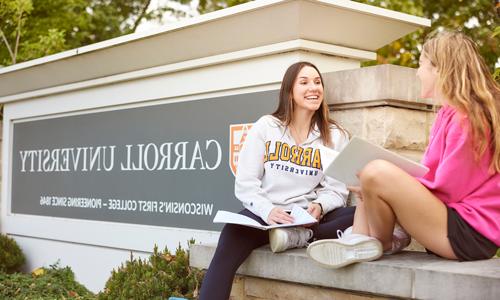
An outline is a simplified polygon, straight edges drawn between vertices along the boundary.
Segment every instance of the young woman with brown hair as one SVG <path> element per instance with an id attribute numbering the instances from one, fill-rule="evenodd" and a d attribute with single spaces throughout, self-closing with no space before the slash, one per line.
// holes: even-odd
<path id="1" fill-rule="evenodd" d="M 306 62 L 299 62 L 290 66 L 285 73 L 281 87 L 278 108 L 273 114 L 261 117 L 253 126 L 249 132 L 239 157 L 235 183 L 235 194 L 245 208 L 241 213 L 263 224 L 292 223 L 293 219 L 287 212 L 294 204 L 302 207 L 318 220 L 318 224 L 310 228 L 298 227 L 266 231 L 238 225 L 228 224 L 222 230 L 214 257 L 208 269 L 201 287 L 200 299 L 220 300 L 229 298 L 232 283 L 236 270 L 254 249 L 269 243 L 273 252 L 278 252 L 297 247 L 305 247 L 312 239 L 330 238 L 337 237 L 336 232 L 352 225 L 354 211 L 353 207 L 345 208 L 348 192 L 345 185 L 323 175 L 319 146 L 323 145 L 338 151 L 342 149 L 348 140 L 348 134 L 329 117 L 328 106 L 323 95 L 323 82 L 320 72 L 313 64 Z"/>

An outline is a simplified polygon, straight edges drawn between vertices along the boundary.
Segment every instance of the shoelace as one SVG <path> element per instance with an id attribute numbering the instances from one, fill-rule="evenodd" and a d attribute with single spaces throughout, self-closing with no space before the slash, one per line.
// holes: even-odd
<path id="1" fill-rule="evenodd" d="M 352 229 L 350 229 L 351 227 L 348 228 L 343 231 L 339 230 L 337 230 L 337 233 L 338 239 L 343 239 L 347 238 L 347 236 L 352 234 Z"/>
<path id="2" fill-rule="evenodd" d="M 296 228 L 291 228 L 289 232 L 288 240 L 287 244 L 288 248 L 293 248 L 302 247 L 307 245 L 307 241 L 312 237 L 312 235 L 309 230 L 307 230 Z"/>

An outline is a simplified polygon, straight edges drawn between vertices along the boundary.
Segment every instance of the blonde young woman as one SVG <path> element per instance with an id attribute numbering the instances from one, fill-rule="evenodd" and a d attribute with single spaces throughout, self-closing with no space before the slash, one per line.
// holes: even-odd
<path id="1" fill-rule="evenodd" d="M 335 268 L 344 266 L 354 262 L 373 260 L 379 258 L 384 250 L 394 252 L 400 249 L 394 249 L 393 229 L 397 223 L 429 251 L 444 258 L 462 261 L 486 259 L 494 256 L 500 244 L 500 88 L 492 78 L 474 42 L 462 33 L 443 32 L 429 38 L 424 44 L 417 76 L 421 82 L 421 97 L 435 99 L 441 106 L 431 132 L 429 144 L 422 161 L 430 170 L 423 178 L 414 178 L 387 161 L 377 160 L 366 165 L 359 175 L 361 186 L 348 188 L 359 195 L 352 232 L 339 239 L 314 242 L 308 248 L 308 253 L 311 258 L 326 267 Z"/>
<path id="2" fill-rule="evenodd" d="M 348 140 L 348 134 L 329 117 L 328 106 L 323 94 L 323 82 L 321 74 L 313 64 L 306 62 L 299 62 L 290 66 L 285 73 L 281 85 L 278 108 L 272 115 L 265 115 L 255 123 L 250 131 L 240 154 L 235 183 L 235 194 L 245 208 L 241 213 L 263 224 L 290 223 L 294 221 L 287 211 L 294 205 L 298 205 L 307 210 L 319 223 L 311 228 L 297 227 L 286 229 L 273 229 L 271 233 L 249 227 L 231 224 L 224 225 L 214 256 L 201 285 L 200 300 L 228 300 L 236 270 L 254 249 L 269 243 L 273 252 L 280 252 L 290 248 L 305 247 L 310 240 L 337 237 L 337 230 L 344 230 L 353 224 L 354 207 L 345 207 L 348 193 L 345 185 L 323 175 L 319 146 L 326 146 L 339 151 L 344 147 Z"/>

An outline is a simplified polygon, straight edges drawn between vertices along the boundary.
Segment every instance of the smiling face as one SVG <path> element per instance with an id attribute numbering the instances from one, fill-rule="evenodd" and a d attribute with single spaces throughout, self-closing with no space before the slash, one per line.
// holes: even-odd
<path id="1" fill-rule="evenodd" d="M 436 82 L 438 79 L 438 74 L 437 69 L 432 63 L 426 56 L 422 51 L 419 61 L 419 67 L 417 71 L 417 76 L 421 83 L 421 98 L 434 98 L 436 95 Z"/>
<path id="2" fill-rule="evenodd" d="M 297 76 L 294 83 L 292 92 L 295 110 L 301 110 L 316 111 L 320 107 L 323 100 L 323 87 L 319 73 L 312 67 L 308 66 L 304 66 L 300 71 Z"/>

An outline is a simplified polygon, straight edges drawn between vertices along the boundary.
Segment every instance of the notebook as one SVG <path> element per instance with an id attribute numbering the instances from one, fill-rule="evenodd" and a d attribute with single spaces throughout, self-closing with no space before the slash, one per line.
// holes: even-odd
<path id="1" fill-rule="evenodd" d="M 318 221 L 313 217 L 305 210 L 297 205 L 293 205 L 290 215 L 294 218 L 294 223 L 289 224 L 285 224 L 263 225 L 256 221 L 246 216 L 239 214 L 221 210 L 217 212 L 213 220 L 213 223 L 228 223 L 235 224 L 252 227 L 263 230 L 267 230 L 275 228 L 288 227 L 307 225 L 312 224 Z"/>
<path id="2" fill-rule="evenodd" d="M 349 186 L 356 186 L 360 184 L 356 174 L 362 170 L 365 165 L 371 161 L 378 159 L 382 159 L 394 164 L 414 177 L 420 177 L 426 174 L 429 170 L 426 166 L 411 160 L 358 137 L 353 137 L 342 151 L 338 152 L 326 147 L 320 148 L 324 172 L 324 174 L 340 181 Z"/>

